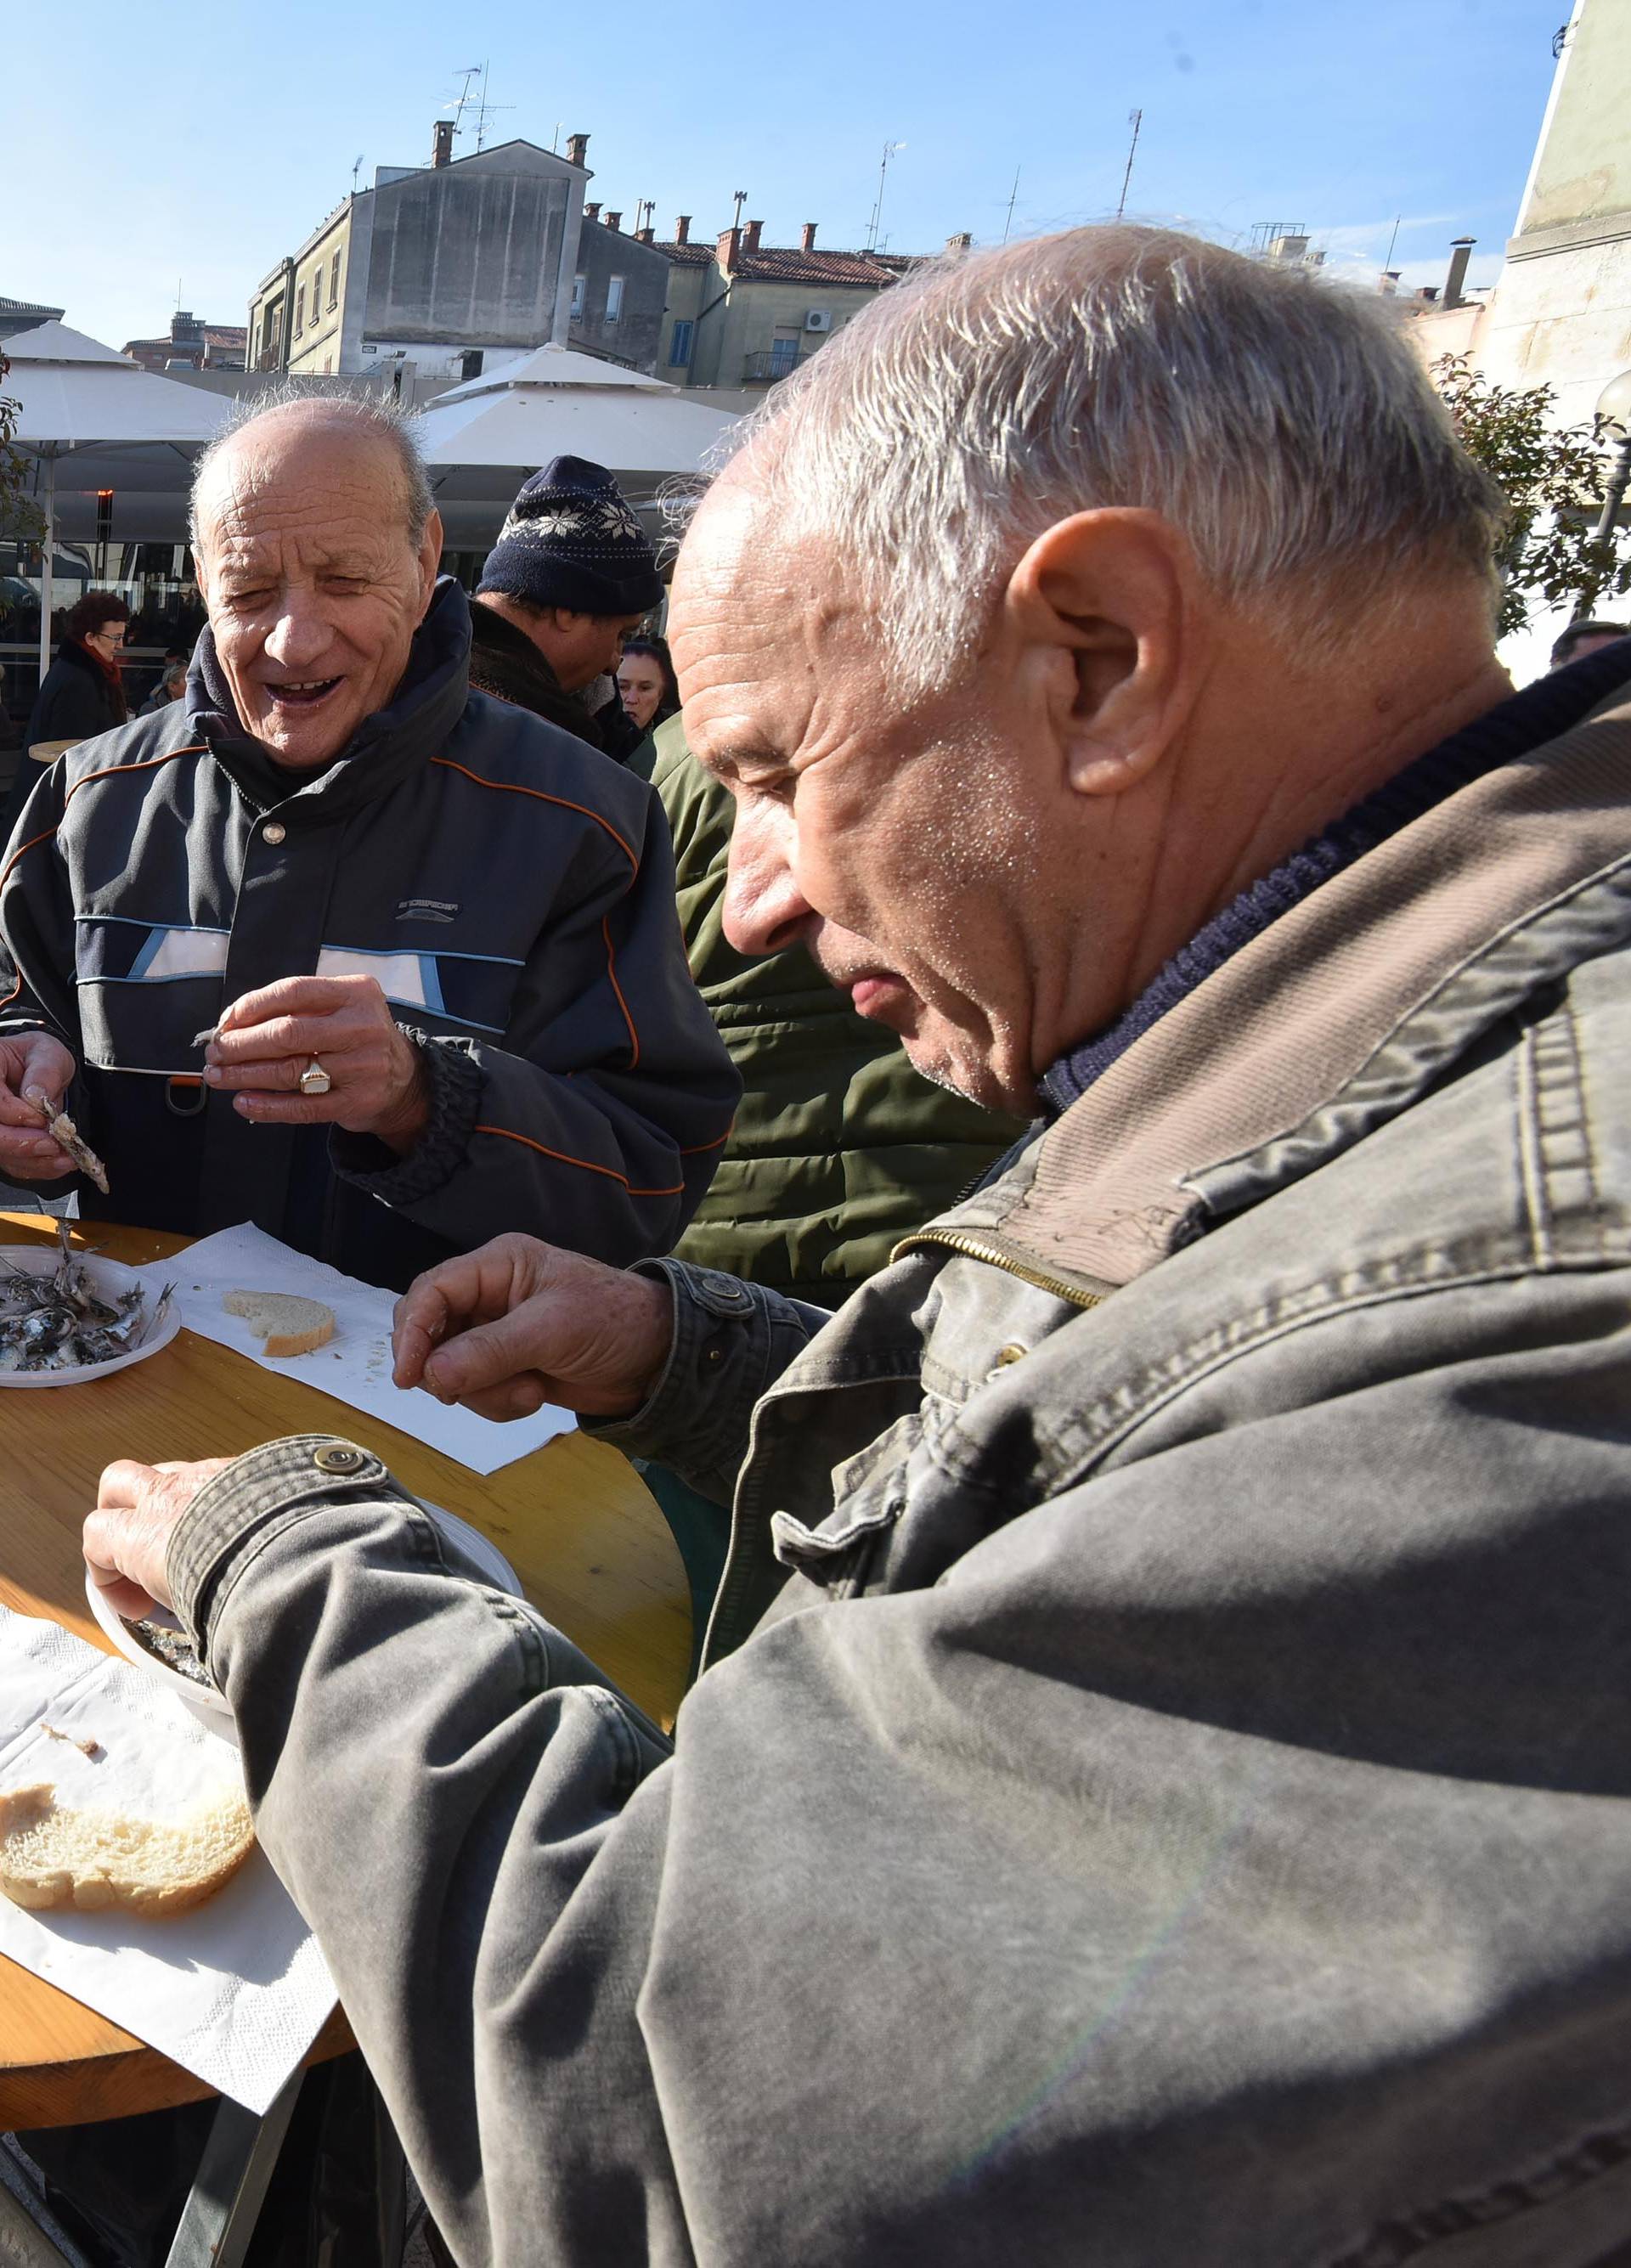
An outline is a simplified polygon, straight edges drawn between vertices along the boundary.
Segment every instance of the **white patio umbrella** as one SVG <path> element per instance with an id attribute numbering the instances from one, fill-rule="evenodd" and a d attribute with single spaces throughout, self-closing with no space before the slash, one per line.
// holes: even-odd
<path id="1" fill-rule="evenodd" d="M 522 478 L 559 454 L 572 453 L 607 467 L 624 489 L 694 471 L 736 416 L 697 402 L 661 380 L 551 344 L 452 388 L 419 413 L 415 423 L 434 488 L 462 501 L 509 501 Z"/>
<path id="2" fill-rule="evenodd" d="M 192 461 L 234 409 L 233 401 L 145 372 L 102 343 L 56 320 L 5 339 L 3 350 L 11 365 L 4 381 L 4 394 L 21 407 L 12 445 L 43 463 L 45 534 L 41 574 L 41 674 L 48 667 L 58 466 L 67 463 L 84 488 L 173 492 L 190 482 Z"/>

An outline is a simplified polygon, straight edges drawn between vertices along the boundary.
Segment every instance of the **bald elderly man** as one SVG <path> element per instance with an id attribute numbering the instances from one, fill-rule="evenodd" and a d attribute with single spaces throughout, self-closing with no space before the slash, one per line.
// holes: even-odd
<path id="1" fill-rule="evenodd" d="M 1599 652 L 1515 696 L 1493 653 L 1492 542 L 1501 506 L 1382 304 L 1178 236 L 1111 227 L 979 254 L 884 296 L 776 394 L 693 522 L 670 618 L 692 747 L 736 797 L 725 924 L 743 954 L 801 942 L 926 1072 L 1044 1126 L 996 1179 L 919 1233 L 835 1317 L 672 1261 L 618 1273 L 516 1238 L 432 1272 L 398 1307 L 398 1375 L 502 1416 L 559 1398 L 735 1510 L 704 1669 L 668 1741 L 543 1620 L 439 1565 L 424 1515 L 374 1459 L 306 1439 L 268 1445 L 218 1470 L 110 1469 L 85 1543 L 100 1580 L 174 1600 L 235 1711 L 263 1846 L 315 1929 L 424 2189 L 461 2263 L 1077 2268 L 1607 2268 L 1631 2216 L 1631 652 Z"/>
<path id="2" fill-rule="evenodd" d="M 34 792 L 12 836 L 0 886 L 0 1175 L 63 1189 L 68 1161 L 41 1121 L 62 1100 L 107 1167 L 108 1194 L 80 1181 L 83 1212 L 198 1233 L 245 1219 L 349 1273 L 399 1288 L 433 1260 L 519 1226 L 611 1262 L 668 1250 L 708 1185 L 739 1086 L 689 977 L 675 918 L 668 828 L 652 792 L 566 733 L 468 688 L 470 619 L 463 591 L 437 575 L 442 530 L 407 429 L 383 406 L 324 399 L 262 411 L 212 446 L 196 475 L 192 541 L 208 616 L 183 702 L 77 747 Z"/>

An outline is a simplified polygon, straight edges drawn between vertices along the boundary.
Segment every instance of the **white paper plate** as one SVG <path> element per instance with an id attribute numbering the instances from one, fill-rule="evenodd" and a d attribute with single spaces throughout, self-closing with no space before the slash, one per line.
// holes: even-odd
<path id="1" fill-rule="evenodd" d="M 174 1301 L 159 1325 L 136 1349 L 100 1364 L 39 1371 L 0 1371 L 0 1388 L 48 1388 L 77 1384 L 101 1379 L 144 1360 L 171 1343 L 181 1329 L 181 1317 Z M 97 1256 L 75 1254 L 95 1289 L 110 1301 L 144 1280 L 137 1270 Z M 33 1276 L 54 1276 L 60 1261 L 60 1253 L 54 1248 L 30 1246 L 0 1248 L 0 1262 L 9 1263 Z"/>
<path id="2" fill-rule="evenodd" d="M 133 1636 L 87 1570 L 85 1583 L 87 1599 L 97 1624 L 124 1657 L 160 1681 L 186 1703 L 211 1719 L 232 1718 L 229 1703 L 212 1685 L 200 1684 L 164 1665 Z M 520 1596 L 522 1588 L 514 1570 L 489 1538 L 461 1518 L 426 1500 L 416 1499 L 443 1531 L 476 1563 L 498 1587 Z M 181 1624 L 168 1609 L 156 1609 L 150 1619 L 179 1631 Z"/>

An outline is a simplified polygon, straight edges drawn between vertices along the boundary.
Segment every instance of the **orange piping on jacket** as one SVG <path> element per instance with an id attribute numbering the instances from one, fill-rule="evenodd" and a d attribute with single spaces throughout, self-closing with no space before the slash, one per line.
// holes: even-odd
<path id="1" fill-rule="evenodd" d="M 531 1138 L 489 1124 L 478 1123 L 473 1130 L 475 1133 L 496 1136 L 522 1144 L 550 1158 L 620 1182 L 631 1196 L 643 1197 L 668 1197 L 684 1193 L 684 1183 L 660 1189 L 642 1189 L 634 1187 L 622 1173 L 594 1162 L 579 1160 L 552 1149 Z"/>

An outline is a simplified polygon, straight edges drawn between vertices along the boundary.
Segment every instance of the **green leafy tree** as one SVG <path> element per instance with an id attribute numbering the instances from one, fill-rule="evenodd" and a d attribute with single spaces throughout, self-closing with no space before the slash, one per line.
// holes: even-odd
<path id="1" fill-rule="evenodd" d="M 1523 628 L 1533 615 L 1571 604 L 1576 615 L 1590 614 L 1600 599 L 1631 588 L 1631 530 L 1618 528 L 1600 541 L 1593 533 L 1613 453 L 1594 425 L 1560 426 L 1552 421 L 1555 395 L 1550 385 L 1515 389 L 1494 384 L 1472 369 L 1466 356 L 1450 356 L 1434 364 L 1433 377 L 1466 450 L 1491 474 L 1508 498 L 1510 515 L 1495 552 L 1503 587 L 1498 625 L 1502 634 Z"/>
<path id="2" fill-rule="evenodd" d="M 0 390 L 0 538 L 36 541 L 43 536 L 43 517 L 24 491 L 31 473 L 30 460 L 12 444 L 20 406 Z M 0 587 L 0 623 L 14 610 Z M 8 358 L 0 351 L 0 389 L 10 368 Z"/>
<path id="3" fill-rule="evenodd" d="M 41 532 L 38 514 L 23 493 L 30 471 L 30 461 L 12 443 L 20 410 L 18 403 L 0 391 L 0 533 L 33 535 Z M 11 366 L 4 352 L 0 352 L 0 389 Z"/>

